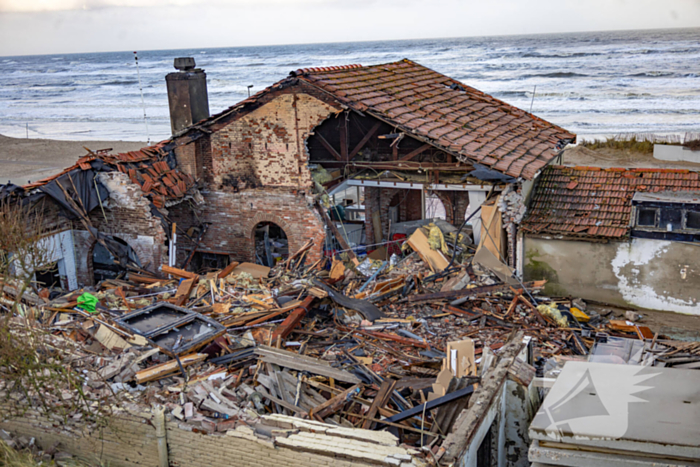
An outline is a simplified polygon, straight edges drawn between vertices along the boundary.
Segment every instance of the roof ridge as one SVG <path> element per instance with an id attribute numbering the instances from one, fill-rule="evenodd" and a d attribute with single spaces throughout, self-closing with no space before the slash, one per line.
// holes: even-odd
<path id="1" fill-rule="evenodd" d="M 575 166 L 551 165 L 547 167 L 554 170 L 562 170 L 566 169 L 578 171 L 601 172 L 634 172 L 657 173 L 700 173 L 700 170 L 681 169 L 677 169 L 658 167 L 610 167 L 588 166 Z"/>
<path id="2" fill-rule="evenodd" d="M 350 64 L 348 65 L 335 66 L 321 67 L 315 67 L 303 68 L 290 72 L 290 76 L 299 76 L 314 73 L 325 72 L 323 73 L 330 72 L 341 71 L 353 69 L 366 68 L 360 64 Z"/>

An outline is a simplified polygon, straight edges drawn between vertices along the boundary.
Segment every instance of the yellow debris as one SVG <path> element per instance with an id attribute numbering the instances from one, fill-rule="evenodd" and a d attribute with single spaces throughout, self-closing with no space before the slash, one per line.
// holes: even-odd
<path id="1" fill-rule="evenodd" d="M 582 311 L 576 307 L 572 307 L 571 306 L 570 311 L 575 318 L 580 322 L 585 322 L 583 323 L 590 321 L 590 317 Z"/>
<path id="2" fill-rule="evenodd" d="M 542 304 L 537 307 L 538 311 L 543 314 L 547 316 L 553 320 L 561 327 L 568 327 L 568 323 L 567 319 L 563 316 L 561 314 L 557 307 L 553 302 L 549 304 Z"/>

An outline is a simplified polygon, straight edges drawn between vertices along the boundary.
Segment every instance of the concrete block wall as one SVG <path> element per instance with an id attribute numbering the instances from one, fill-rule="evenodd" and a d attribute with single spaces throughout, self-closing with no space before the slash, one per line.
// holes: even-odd
<path id="1" fill-rule="evenodd" d="M 16 436 L 34 437 L 39 448 L 47 449 L 58 444 L 58 450 L 66 451 L 87 461 L 112 467 L 158 466 L 158 451 L 155 429 L 150 421 L 134 416 L 122 416 L 110 418 L 109 428 L 88 431 L 80 421 L 65 424 L 60 420 L 51 421 L 35 413 L 27 413 L 21 418 L 0 421 L 0 427 Z M 275 446 L 270 442 L 241 438 L 219 433 L 207 435 L 190 431 L 187 427 L 181 428 L 176 420 L 167 420 L 166 426 L 169 462 L 172 467 L 218 467 L 234 465 L 238 467 L 258 467 L 263 466 L 286 467 L 309 466 L 346 467 L 371 465 L 337 456 L 310 452 Z"/>

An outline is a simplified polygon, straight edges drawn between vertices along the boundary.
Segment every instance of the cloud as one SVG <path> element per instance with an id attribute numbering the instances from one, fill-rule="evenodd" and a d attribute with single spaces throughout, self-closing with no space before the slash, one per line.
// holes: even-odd
<path id="1" fill-rule="evenodd" d="M 288 5 L 290 0 L 0 0 L 0 12 L 41 12 L 83 10 L 96 10 L 106 8 L 146 8 L 155 7 L 159 8 L 193 6 L 200 5 L 224 7 L 243 7 L 257 5 L 263 6 Z M 339 0 L 295 0 L 290 2 L 301 5 L 316 4 L 338 4 Z"/>
<path id="2" fill-rule="evenodd" d="M 700 27 L 699 0 L 645 0 L 623 1 L 597 0 L 536 0 L 529 2 L 514 0 L 494 0 L 487 2 L 472 0 L 369 0 L 56 0 L 0 0 L 0 55 L 53 54 L 89 52 L 220 47 L 456 37 L 684 27 Z M 553 11 L 563 21 L 552 21 Z M 20 11 L 8 11 L 10 7 L 24 9 Z M 673 19 L 671 11 L 676 11 L 677 19 Z"/>

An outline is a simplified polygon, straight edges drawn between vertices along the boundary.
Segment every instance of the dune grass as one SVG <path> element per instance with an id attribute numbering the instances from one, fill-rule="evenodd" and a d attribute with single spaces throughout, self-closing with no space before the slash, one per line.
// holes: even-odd
<path id="1" fill-rule="evenodd" d="M 11 447 L 4 441 L 0 439 L 0 467 L 53 467 L 57 466 L 56 462 L 52 460 L 46 460 L 38 458 L 28 449 L 18 450 Z M 108 467 L 108 464 L 103 463 L 98 460 L 89 463 L 78 459 L 73 458 L 62 461 L 60 465 L 71 467 Z"/>
<path id="2" fill-rule="evenodd" d="M 7 445 L 4 441 L 0 440 L 0 467 L 38 467 L 42 465 L 35 460 L 31 452 L 25 451 L 27 452 L 18 451 Z M 47 465 L 45 462 L 43 465 Z"/>
<path id="3" fill-rule="evenodd" d="M 635 136 L 630 137 L 609 137 L 604 140 L 597 139 L 589 141 L 584 140 L 580 143 L 582 146 L 592 150 L 604 149 L 608 149 L 649 154 L 653 153 L 654 141 L 647 139 L 639 139 Z"/>

